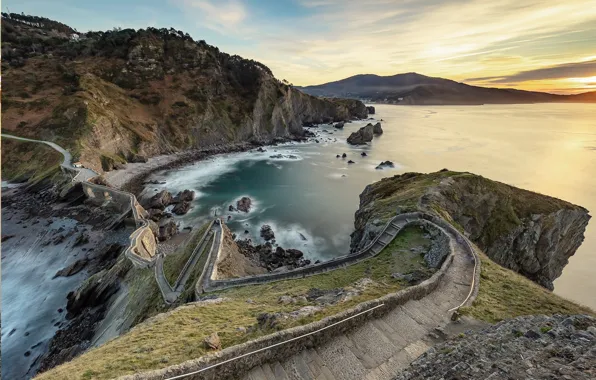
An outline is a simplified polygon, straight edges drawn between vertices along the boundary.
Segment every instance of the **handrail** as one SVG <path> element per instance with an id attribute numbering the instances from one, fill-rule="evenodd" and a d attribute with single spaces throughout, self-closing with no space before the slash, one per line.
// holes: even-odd
<path id="1" fill-rule="evenodd" d="M 462 307 L 469 301 L 473 294 L 476 287 L 477 273 L 480 263 L 479 258 L 475 250 L 470 244 L 468 240 L 465 236 L 461 235 L 466 245 L 472 254 L 474 261 L 474 265 L 471 284 L 469 293 L 465 299 L 460 305 L 448 310 L 449 313 L 455 310 L 459 310 Z"/>
<path id="2" fill-rule="evenodd" d="M 215 368 L 228 363 L 263 351 L 289 343 L 320 332 L 345 322 L 349 320 L 359 316 L 370 312 L 378 308 L 385 306 L 386 304 L 382 303 L 377 305 L 359 313 L 353 315 L 344 319 L 323 327 L 319 329 L 275 344 L 252 351 L 203 368 L 202 369 L 184 374 L 166 378 L 163 380 L 173 380 L 180 379 L 206 371 L 210 369 Z"/>

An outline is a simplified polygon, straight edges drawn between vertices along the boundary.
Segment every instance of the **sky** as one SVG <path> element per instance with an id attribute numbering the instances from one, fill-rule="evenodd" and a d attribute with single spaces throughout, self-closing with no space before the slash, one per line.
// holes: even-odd
<path id="1" fill-rule="evenodd" d="M 287 80 L 295 85 L 313 85 L 337 80 L 358 74 L 392 75 L 405 72 L 417 72 L 425 75 L 443 77 L 475 85 L 513 88 L 560 93 L 575 93 L 596 90 L 596 4 L 591 0 L 269 0 L 4 0 L 1 10 L 43 16 L 63 22 L 81 31 L 122 28 L 170 27 L 187 32 L 196 40 L 202 39 L 226 52 L 257 60 L 268 66 L 277 78 Z"/>

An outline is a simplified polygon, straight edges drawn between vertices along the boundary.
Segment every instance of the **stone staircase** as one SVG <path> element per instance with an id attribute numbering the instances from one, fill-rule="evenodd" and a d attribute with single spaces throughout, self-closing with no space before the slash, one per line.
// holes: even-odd
<path id="1" fill-rule="evenodd" d="M 472 282 L 474 263 L 473 258 L 468 255 L 463 242 L 459 242 L 451 232 L 446 231 L 452 239 L 455 252 L 454 260 L 437 289 L 426 297 L 419 300 L 412 300 L 392 310 L 382 318 L 370 320 L 362 326 L 345 334 L 337 336 L 322 346 L 305 350 L 283 361 L 265 364 L 254 368 L 244 376 L 243 380 L 374 380 L 391 379 L 430 347 L 431 341 L 428 335 L 450 323 L 451 309 L 457 307 L 466 299 Z M 387 229 L 387 233 L 391 235 L 399 229 L 401 225 L 394 225 Z"/>

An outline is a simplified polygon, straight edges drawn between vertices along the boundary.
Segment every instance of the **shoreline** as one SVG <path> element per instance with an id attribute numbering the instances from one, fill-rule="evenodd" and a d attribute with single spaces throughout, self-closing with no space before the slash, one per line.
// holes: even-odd
<path id="1" fill-rule="evenodd" d="M 271 140 L 260 142 L 252 142 L 228 144 L 220 146 L 214 146 L 202 149 L 192 150 L 166 155 L 155 156 L 148 159 L 147 163 L 128 163 L 125 169 L 113 171 L 103 175 L 111 184 L 124 191 L 130 192 L 136 196 L 139 196 L 143 189 L 147 178 L 151 175 L 159 171 L 178 168 L 190 164 L 195 163 L 220 154 L 237 153 L 246 152 L 261 147 L 272 147 L 292 142 L 299 143 L 304 143 L 310 140 L 305 137 L 295 137 L 291 138 L 275 138 Z M 134 165 L 129 171 L 128 167 L 129 165 Z"/>

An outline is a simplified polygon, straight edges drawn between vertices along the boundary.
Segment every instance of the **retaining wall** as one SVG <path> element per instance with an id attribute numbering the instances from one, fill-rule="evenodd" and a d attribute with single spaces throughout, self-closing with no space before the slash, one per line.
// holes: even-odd
<path id="1" fill-rule="evenodd" d="M 253 276 L 223 280 L 212 280 L 210 276 L 215 268 L 218 259 L 218 255 L 209 258 L 209 276 L 203 277 L 202 292 L 210 292 L 240 286 L 260 284 L 291 279 L 296 279 L 323 273 L 340 268 L 345 267 L 369 258 L 373 257 L 377 254 L 372 249 L 375 244 L 385 232 L 388 227 L 393 223 L 413 219 L 405 225 L 408 225 L 421 217 L 419 213 L 409 213 L 398 215 L 391 219 L 373 240 L 365 247 L 361 250 L 355 253 L 338 257 L 324 262 L 295 269 L 280 273 L 270 273 Z"/>
<path id="2" fill-rule="evenodd" d="M 164 369 L 138 374 L 121 377 L 120 380 L 145 380 L 162 379 L 185 374 L 220 363 L 233 358 L 237 359 L 207 370 L 184 378 L 196 380 L 236 379 L 253 368 L 268 362 L 281 361 L 303 350 L 315 347 L 323 344 L 333 337 L 344 333 L 362 325 L 368 320 L 381 317 L 398 306 L 402 305 L 411 300 L 417 300 L 426 296 L 435 290 L 449 268 L 454 258 L 454 250 L 450 240 L 450 253 L 439 270 L 428 279 L 419 284 L 371 301 L 364 302 L 353 308 L 340 313 L 306 325 L 284 330 L 242 344 L 227 348 L 219 352 Z M 270 349 L 265 349 L 273 345 L 291 340 L 296 339 Z M 381 306 L 367 313 L 362 312 L 379 305 Z M 350 317 L 355 317 L 342 323 L 334 324 Z M 255 353 L 251 352 L 264 349 L 264 350 Z M 240 358 L 247 353 L 251 354 Z"/>

